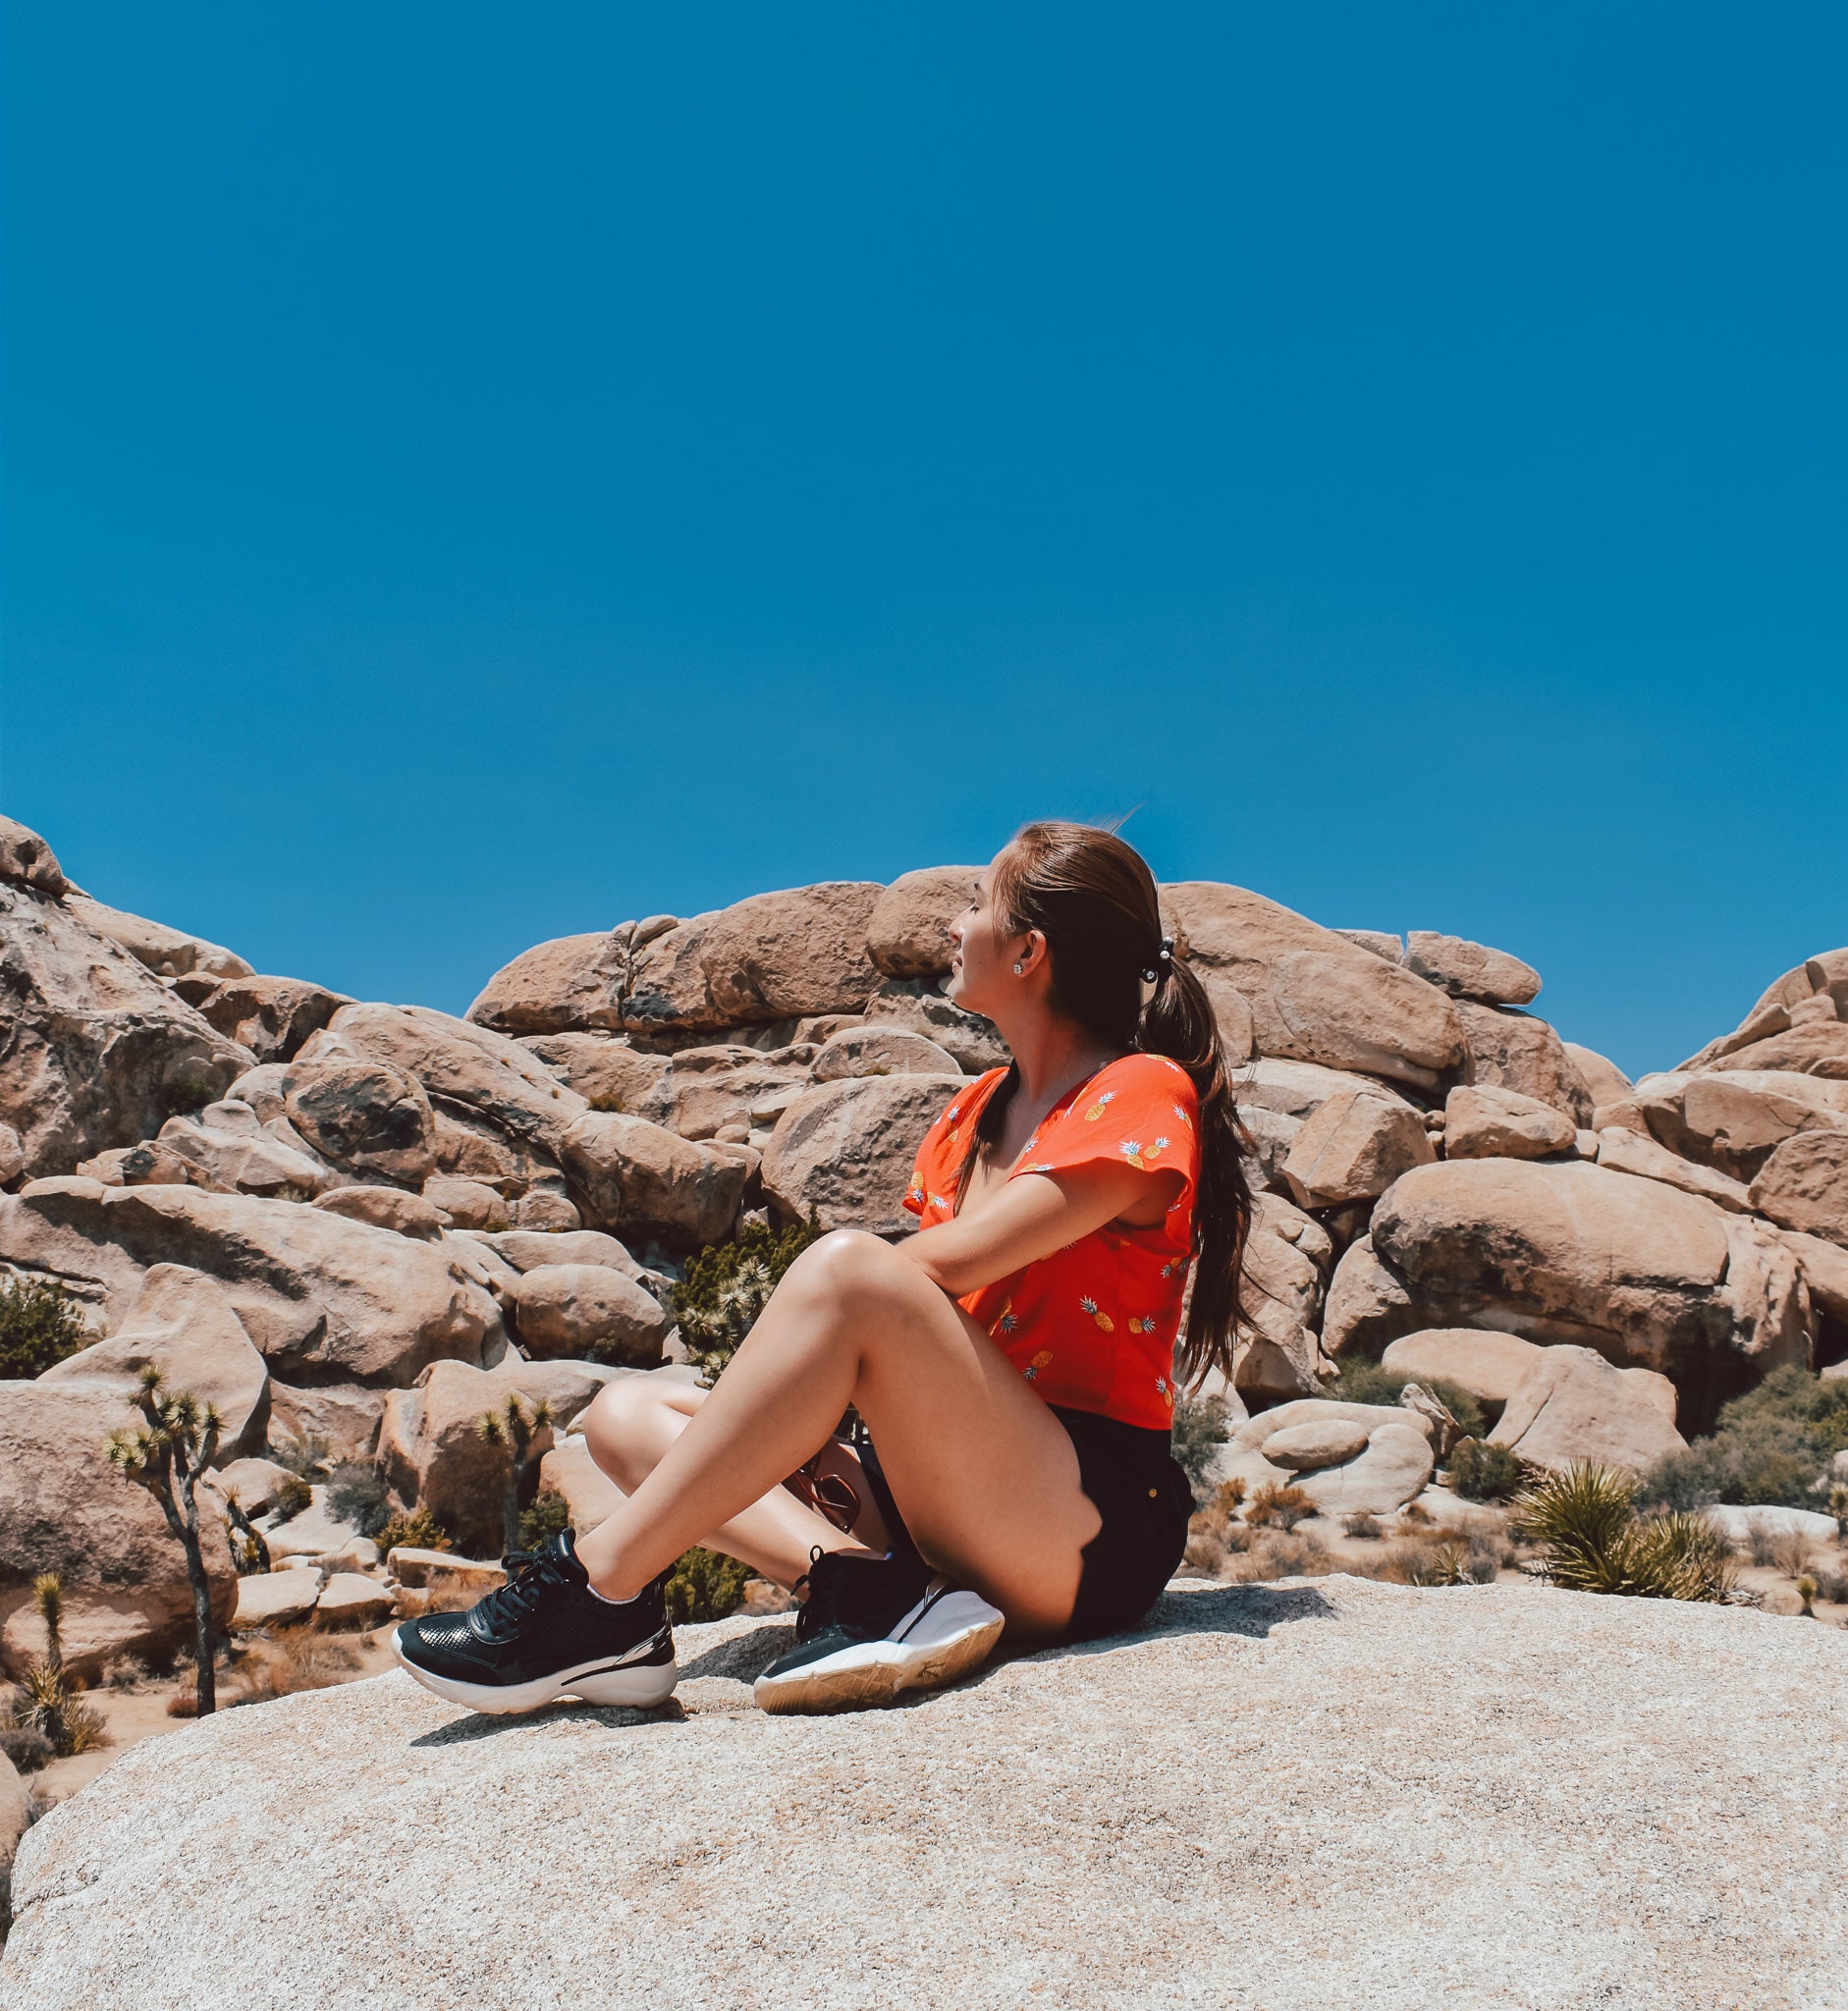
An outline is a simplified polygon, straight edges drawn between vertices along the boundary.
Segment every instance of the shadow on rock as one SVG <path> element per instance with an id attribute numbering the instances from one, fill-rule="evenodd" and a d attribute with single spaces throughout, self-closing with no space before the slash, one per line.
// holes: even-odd
<path id="1" fill-rule="evenodd" d="M 1035 1651 L 1024 1646 L 1011 1659 L 1051 1660 L 1121 1650 L 1140 1642 L 1180 1634 L 1234 1634 L 1261 1641 L 1277 1626 L 1303 1620 L 1336 1618 L 1338 1609 L 1314 1586 L 1282 1588 L 1261 1585 L 1212 1587 L 1193 1592 L 1163 1594 L 1140 1628 L 1083 1642 Z"/>
<path id="2" fill-rule="evenodd" d="M 408 1741 L 412 1750 L 431 1750 L 474 1742 L 534 1725 L 580 1722 L 607 1729 L 663 1725 L 681 1722 L 686 1714 L 677 1700 L 672 1699 L 656 1709 L 599 1708 L 569 1699 L 532 1712 L 499 1714 L 471 1712 Z"/>

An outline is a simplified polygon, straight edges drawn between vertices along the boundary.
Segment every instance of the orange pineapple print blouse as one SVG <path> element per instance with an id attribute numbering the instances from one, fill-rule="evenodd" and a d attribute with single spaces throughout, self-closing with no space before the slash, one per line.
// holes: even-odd
<path id="1" fill-rule="evenodd" d="M 1145 1227 L 1107 1226 L 959 1300 L 1047 1402 L 1100 1414 L 1142 1428 L 1169 1429 L 1175 1395 L 1172 1363 L 1189 1265 L 1197 1168 L 1198 1094 L 1185 1070 L 1168 1058 L 1133 1053 L 1109 1064 L 1055 1105 L 1022 1152 L 1013 1174 L 1065 1170 L 1100 1162 L 1127 1165 L 1142 1172 L 1180 1171 L 1185 1184 L 1160 1223 Z M 933 1125 L 921 1147 L 904 1205 L 927 1227 L 952 1219 L 958 1173 L 980 1113 L 1006 1071 L 988 1071 L 957 1097 Z"/>

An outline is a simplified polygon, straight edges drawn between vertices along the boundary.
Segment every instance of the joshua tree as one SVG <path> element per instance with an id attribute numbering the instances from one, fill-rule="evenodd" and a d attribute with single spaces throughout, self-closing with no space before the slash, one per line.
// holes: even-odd
<path id="1" fill-rule="evenodd" d="M 216 1407 L 188 1393 L 166 1393 L 162 1372 L 150 1363 L 141 1370 L 137 1391 L 128 1400 L 144 1421 L 139 1427 L 119 1429 L 107 1440 L 106 1454 L 130 1481 L 146 1489 L 160 1506 L 170 1530 L 183 1547 L 193 1599 L 197 1677 L 196 1713 L 202 1717 L 215 1710 L 214 1655 L 210 1585 L 203 1560 L 196 1485 L 217 1450 L 222 1423 Z"/>
<path id="2" fill-rule="evenodd" d="M 267 1573 L 272 1567 L 272 1559 L 264 1535 L 253 1526 L 235 1490 L 225 1490 L 222 1498 L 227 1515 L 235 1533 L 233 1545 L 235 1565 L 241 1575 Z"/>
<path id="3" fill-rule="evenodd" d="M 1827 1497 L 1827 1512 L 1837 1520 L 1838 1541 L 1848 1542 L 1848 1484 L 1836 1483 L 1830 1487 Z"/>
<path id="4" fill-rule="evenodd" d="M 509 1395 L 504 1405 L 483 1415 L 476 1424 L 477 1437 L 490 1445 L 505 1445 L 508 1450 L 508 1466 L 503 1500 L 505 1553 L 512 1554 L 519 1549 L 520 1499 L 525 1479 L 544 1448 L 534 1448 L 539 1434 L 554 1422 L 550 1403 L 539 1399 L 528 1412 L 517 1392 Z"/>
<path id="5" fill-rule="evenodd" d="M 33 1580 L 33 1600 L 46 1630 L 47 1646 L 45 1657 L 27 1663 L 10 1717 L 14 1726 L 38 1732 L 60 1758 L 91 1750 L 102 1740 L 102 1720 L 81 1698 L 65 1675 L 61 1640 L 63 1598 L 61 1578 L 55 1573 L 45 1573 Z"/>

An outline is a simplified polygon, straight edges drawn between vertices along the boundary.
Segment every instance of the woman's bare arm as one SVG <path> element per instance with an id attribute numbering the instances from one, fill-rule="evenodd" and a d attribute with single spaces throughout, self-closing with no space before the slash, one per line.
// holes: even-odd
<path id="1" fill-rule="evenodd" d="M 1179 1171 L 1145 1174 L 1125 1166 L 1102 1164 L 1051 1173 L 1017 1173 L 979 1207 L 946 1223 L 921 1230 L 897 1247 L 951 1297 L 962 1297 L 1068 1245 L 1123 1216 L 1153 1222 L 1177 1197 L 1184 1183 Z"/>

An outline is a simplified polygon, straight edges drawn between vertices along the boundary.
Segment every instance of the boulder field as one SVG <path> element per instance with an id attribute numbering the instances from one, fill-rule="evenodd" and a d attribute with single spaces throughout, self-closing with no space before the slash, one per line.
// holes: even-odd
<path id="1" fill-rule="evenodd" d="M 34 1382 L 0 1385 L 0 1476 L 31 1466 L 0 1510 L 0 1664 L 15 1669 L 28 1646 L 31 1575 L 72 1570 L 83 1662 L 171 1636 L 177 1608 L 136 1515 L 96 1463 L 100 1425 L 149 1360 L 220 1402 L 223 1462 L 285 1453 L 371 1467 L 394 1511 L 421 1507 L 484 1542 L 502 1524 L 492 1458 L 466 1451 L 471 1402 L 596 1383 L 680 1360 L 672 1297 L 688 1259 L 754 1220 L 908 1234 L 901 1199 L 921 1135 L 969 1077 L 1006 1059 L 994 1029 L 945 997 L 950 924 L 976 874 L 963 865 L 761 894 L 702 916 L 653 915 L 537 945 L 490 976 L 465 1015 L 346 997 L 304 978 L 264 975 L 225 948 L 106 906 L 71 887 L 42 837 L 0 818 L 0 1278 L 61 1284 L 89 1344 Z M 1635 1082 L 1538 1015 L 1541 973 L 1508 952 L 1439 932 L 1327 928 L 1247 889 L 1196 880 L 1162 891 L 1175 949 L 1206 985 L 1236 1070 L 1255 1207 L 1222 1476 L 1291 1481 L 1332 1513 L 1375 1513 L 1410 1502 L 1449 1450 L 1436 1409 L 1341 1420 L 1324 1398 L 1344 1363 L 1380 1359 L 1474 1392 L 1491 1435 L 1533 1468 L 1594 1457 L 1641 1468 L 1710 1427 L 1720 1404 L 1787 1363 L 1827 1370 L 1848 1357 L 1848 950 L 1823 952 L 1776 979 L 1739 1025 L 1673 1069 Z M 276 1546 L 346 1570 L 352 1538 L 317 1502 Z M 88 1531 L 82 1571 L 58 1530 Z"/>
<path id="2" fill-rule="evenodd" d="M 562 1706 L 522 1720 L 473 1718 L 395 1675 L 231 1712 L 139 1746 L 25 1835 L 14 1875 L 15 1928 L 0 1967 L 3 2011 L 416 2005 L 419 2011 L 566 2011 L 566 2007 L 959 2007 L 1191 2005 L 1269 2011 L 1617 2005 L 1659 2011 L 1838 2004 L 1848 1900 L 1829 1842 L 1848 1821 L 1840 1749 L 1848 1738 L 1848 1654 L 1839 1630 L 1718 1608 L 1508 1588 L 1417 1591 L 1336 1578 L 1169 1592 L 1145 1634 L 991 1665 L 967 1684 L 895 1711 L 805 1720 L 755 1712 L 747 1683 L 789 1637 L 788 1621 L 745 1618 L 679 1630 L 682 1688 L 653 1714 Z"/>

